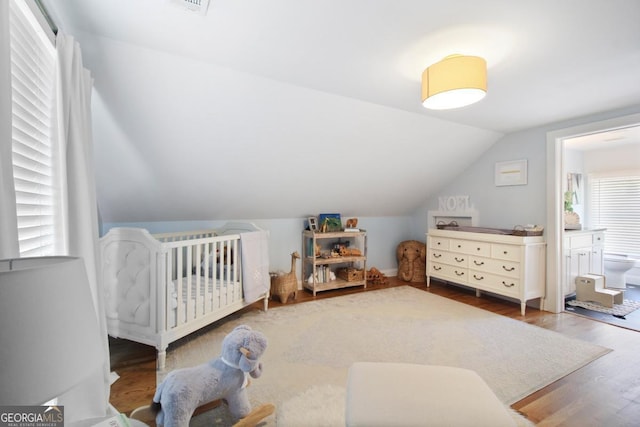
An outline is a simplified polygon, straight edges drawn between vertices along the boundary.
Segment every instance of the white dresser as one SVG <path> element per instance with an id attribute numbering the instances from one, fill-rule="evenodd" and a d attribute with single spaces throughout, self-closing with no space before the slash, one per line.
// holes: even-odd
<path id="1" fill-rule="evenodd" d="M 521 314 L 525 315 L 526 301 L 545 297 L 546 271 L 546 244 L 542 236 L 519 236 L 449 230 L 430 229 L 427 235 L 427 257 L 426 282 L 429 287 L 431 277 L 475 288 L 477 297 L 484 291 L 513 298 L 521 301 Z"/>

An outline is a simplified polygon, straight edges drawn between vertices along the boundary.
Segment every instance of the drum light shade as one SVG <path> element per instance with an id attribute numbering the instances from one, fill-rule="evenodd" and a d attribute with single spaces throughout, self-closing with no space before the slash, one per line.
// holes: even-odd
<path id="1" fill-rule="evenodd" d="M 487 84 L 486 61 L 482 58 L 474 56 L 451 55 L 427 68 L 422 75 L 422 98 L 423 106 L 430 109 L 439 110 L 457 108 L 469 105 L 479 101 L 486 95 Z"/>

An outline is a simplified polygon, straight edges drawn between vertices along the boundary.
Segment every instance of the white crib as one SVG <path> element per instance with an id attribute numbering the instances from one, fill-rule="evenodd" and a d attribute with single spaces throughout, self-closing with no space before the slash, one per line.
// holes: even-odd
<path id="1" fill-rule="evenodd" d="M 222 229 L 158 234 L 152 235 L 144 228 L 113 228 L 100 239 L 102 284 L 105 292 L 108 335 L 117 338 L 123 338 L 157 347 L 158 353 L 158 369 L 164 369 L 167 348 L 169 344 L 263 298 L 264 310 L 268 310 L 269 286 L 256 298 L 249 300 L 244 299 L 242 274 L 241 233 L 260 230 L 251 223 L 228 223 Z"/>

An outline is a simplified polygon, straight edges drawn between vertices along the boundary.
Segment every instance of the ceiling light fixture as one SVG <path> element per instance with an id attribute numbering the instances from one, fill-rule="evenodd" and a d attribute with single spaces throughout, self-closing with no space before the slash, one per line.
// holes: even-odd
<path id="1" fill-rule="evenodd" d="M 455 54 L 449 56 L 425 69 L 422 75 L 422 98 L 423 106 L 429 109 L 440 110 L 463 107 L 479 101 L 486 95 L 487 84 L 486 67 L 486 61 L 480 57 Z"/>

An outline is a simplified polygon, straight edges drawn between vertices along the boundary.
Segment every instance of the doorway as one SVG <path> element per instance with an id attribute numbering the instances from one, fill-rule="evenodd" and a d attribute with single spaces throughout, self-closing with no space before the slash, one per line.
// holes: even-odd
<path id="1" fill-rule="evenodd" d="M 564 250 L 563 246 L 564 238 L 564 206 L 563 187 L 567 174 L 564 167 L 565 161 L 565 141 L 575 138 L 640 125 L 640 113 L 613 119 L 596 122 L 547 133 L 547 196 L 548 200 L 547 209 L 547 261 L 548 265 L 547 276 L 548 289 L 545 304 L 546 310 L 558 313 L 564 311 L 564 296 L 562 284 L 565 276 L 563 257 Z"/>

